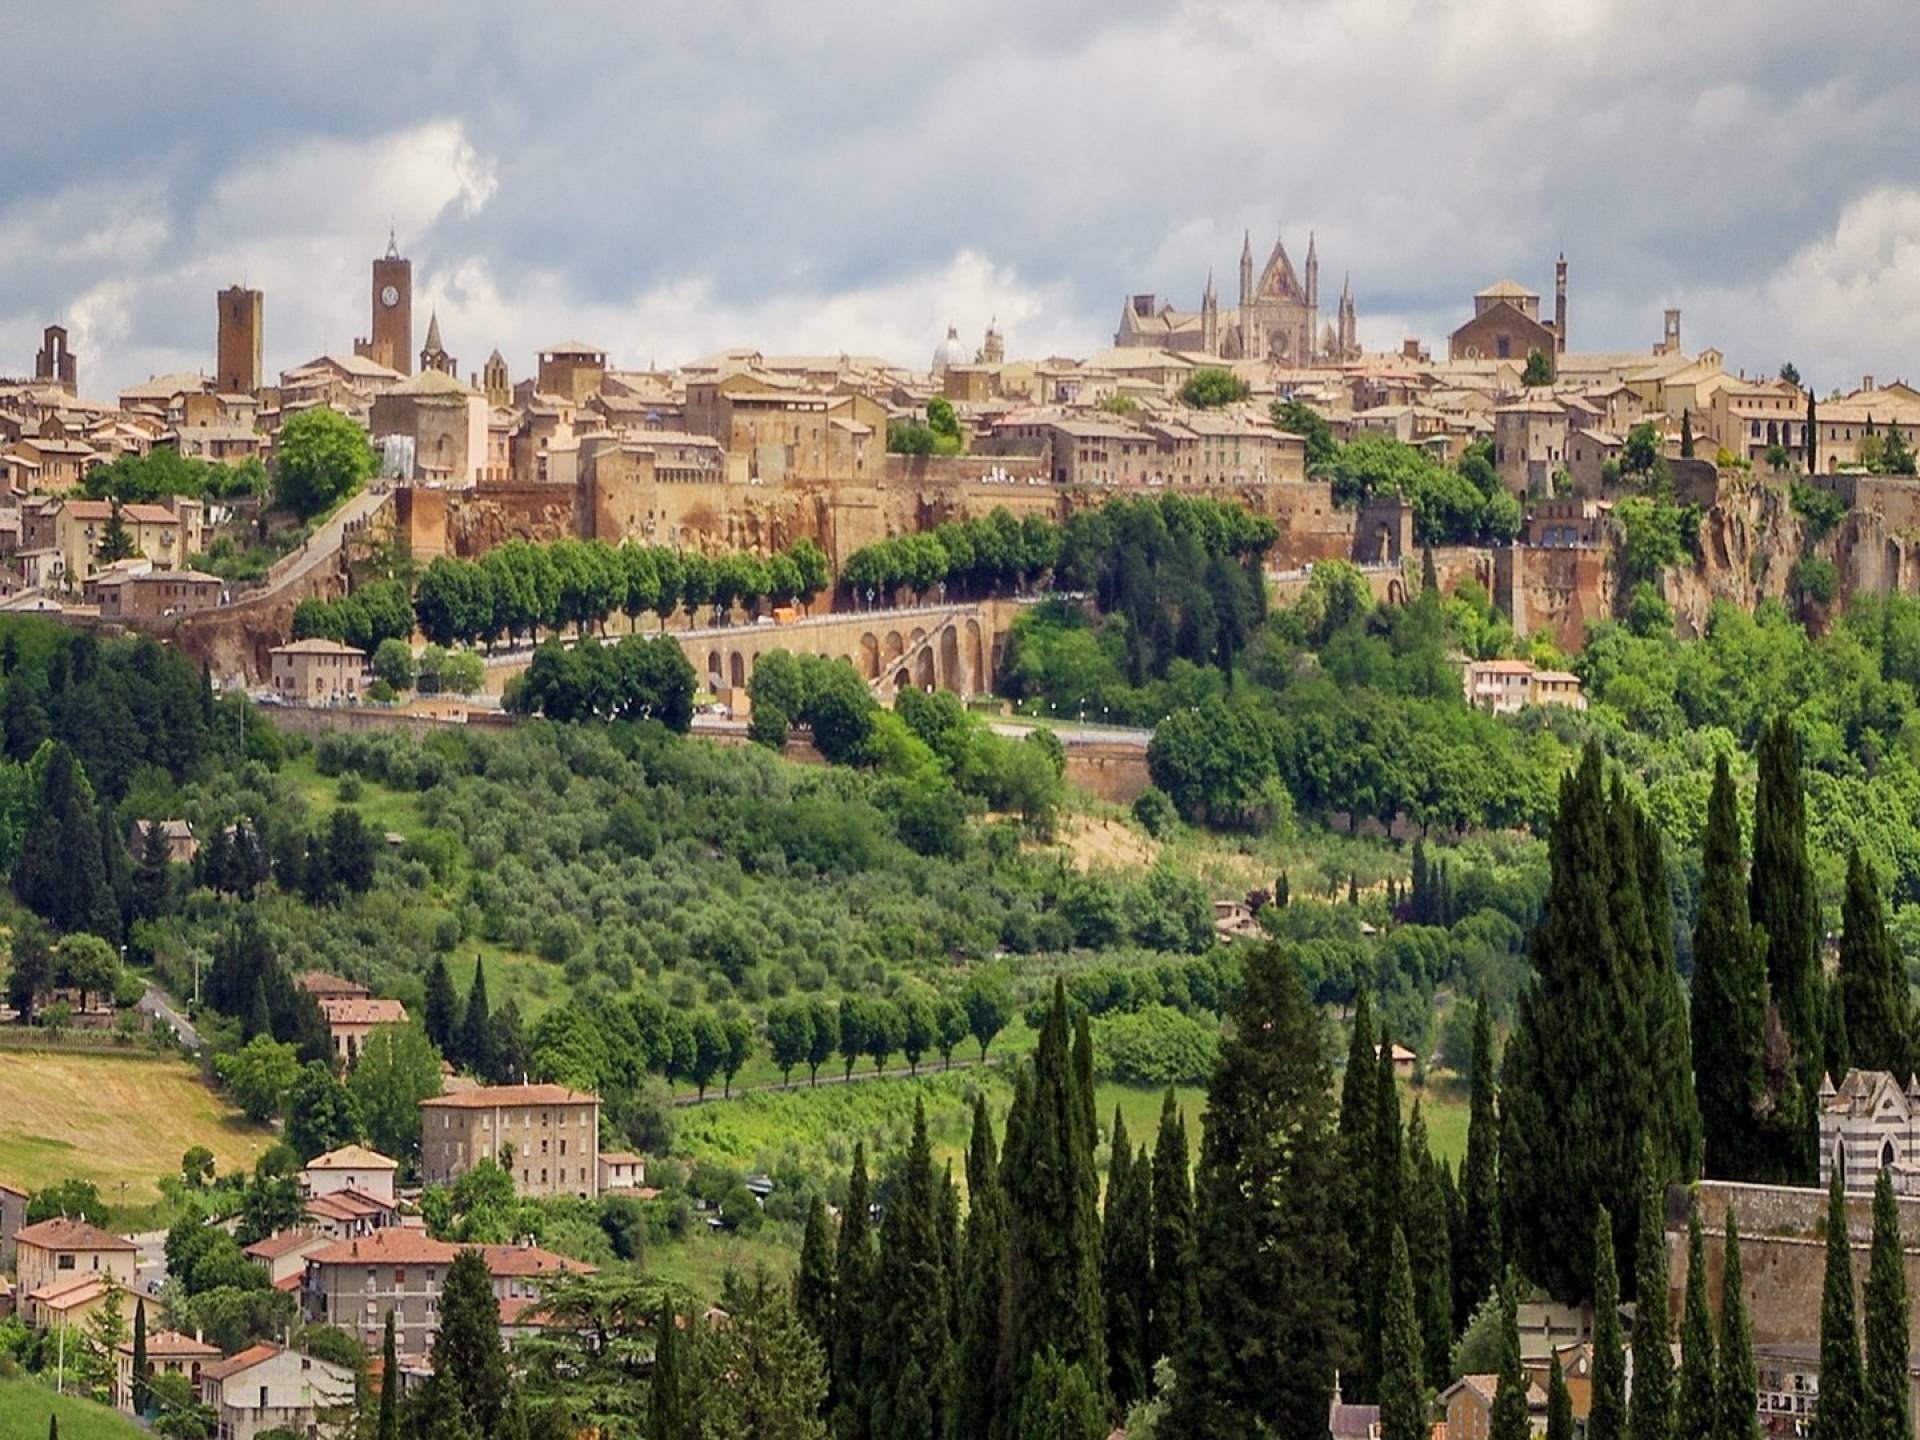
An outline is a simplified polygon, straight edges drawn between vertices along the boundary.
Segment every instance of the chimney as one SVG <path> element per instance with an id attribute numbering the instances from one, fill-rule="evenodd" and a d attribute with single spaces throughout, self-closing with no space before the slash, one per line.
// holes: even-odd
<path id="1" fill-rule="evenodd" d="M 1872 391 L 1875 387 L 1875 377 L 1871 374 L 1866 374 L 1862 376 L 1861 387 L 1863 391 Z"/>

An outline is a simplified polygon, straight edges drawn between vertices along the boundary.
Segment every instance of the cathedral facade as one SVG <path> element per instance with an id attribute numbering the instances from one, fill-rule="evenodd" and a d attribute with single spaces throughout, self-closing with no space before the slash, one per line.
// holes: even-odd
<path id="1" fill-rule="evenodd" d="M 1291 367 L 1344 363 L 1359 356 L 1356 313 L 1349 282 L 1344 284 L 1333 317 L 1323 324 L 1320 318 L 1319 263 L 1315 241 L 1311 234 L 1302 277 L 1278 237 L 1256 281 L 1249 232 L 1243 236 L 1237 307 L 1223 315 L 1210 273 L 1198 312 L 1185 312 L 1157 303 L 1154 294 L 1135 294 L 1126 302 L 1114 341 L 1117 347 L 1156 348 L 1229 360 L 1265 361 Z"/>

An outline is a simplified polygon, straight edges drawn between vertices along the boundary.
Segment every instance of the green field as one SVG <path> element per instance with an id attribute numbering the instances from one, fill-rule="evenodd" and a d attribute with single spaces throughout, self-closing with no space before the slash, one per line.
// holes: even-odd
<path id="1" fill-rule="evenodd" d="M 196 1144 L 212 1149 L 219 1172 L 249 1166 L 273 1138 L 267 1128 L 251 1123 L 202 1083 L 196 1071 L 183 1061 L 97 1054 L 0 1051 L 0 1178 L 30 1190 L 71 1177 L 92 1181 L 108 1204 L 138 1206 L 158 1200 L 157 1178 L 178 1172 L 182 1152 Z"/>
<path id="2" fill-rule="evenodd" d="M 49 1430 L 49 1416 L 58 1416 L 60 1440 L 129 1440 L 149 1433 L 107 1407 L 68 1396 L 58 1396 L 40 1380 L 21 1377 L 0 1380 L 0 1440 L 45 1440 Z"/>

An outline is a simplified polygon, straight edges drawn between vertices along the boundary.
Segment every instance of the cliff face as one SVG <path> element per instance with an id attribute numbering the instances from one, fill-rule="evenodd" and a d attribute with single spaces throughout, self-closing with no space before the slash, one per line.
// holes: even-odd
<path id="1" fill-rule="evenodd" d="M 1750 611 L 1764 598 L 1785 599 L 1791 592 L 1793 572 L 1803 548 L 1804 525 L 1792 508 L 1788 485 L 1743 479 L 1722 484 L 1717 502 L 1703 513 L 1700 532 L 1701 560 L 1691 567 L 1668 571 L 1665 594 L 1675 613 L 1678 632 L 1689 637 L 1703 633 L 1713 603 L 1724 600 Z M 1836 541 L 1830 535 L 1822 548 L 1831 547 Z"/>

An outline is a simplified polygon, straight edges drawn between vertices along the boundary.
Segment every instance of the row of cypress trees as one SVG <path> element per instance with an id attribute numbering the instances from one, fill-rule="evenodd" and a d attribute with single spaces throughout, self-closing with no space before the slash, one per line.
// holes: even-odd
<path id="1" fill-rule="evenodd" d="M 864 1152 L 857 1146 L 838 1235 L 819 1205 L 809 1215 L 796 1288 L 797 1309 L 829 1357 L 828 1421 L 839 1440 L 1009 1440 L 1015 1436 L 1101 1437 L 1129 1408 L 1158 1394 L 1172 1434 L 1306 1433 L 1324 1425 L 1335 1370 L 1352 1343 L 1343 1291 L 1325 1278 L 1349 1273 L 1341 1175 L 1321 1022 L 1292 962 L 1270 947 L 1249 955 L 1245 995 L 1223 1042 L 1199 1164 L 1190 1174 L 1187 1125 L 1169 1092 L 1153 1148 L 1135 1147 L 1116 1113 L 1103 1211 L 1097 1172 L 1091 1041 L 1085 1021 L 1069 1026 L 1063 987 L 1057 990 L 1030 1064 L 1020 1072 L 999 1146 L 983 1099 L 977 1101 L 968 1156 L 965 1224 L 952 1174 L 935 1179 L 923 1114 L 918 1113 L 902 1173 L 891 1184 L 876 1235 Z M 1451 1308 L 1450 1284 L 1436 1303 Z"/>

